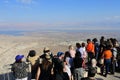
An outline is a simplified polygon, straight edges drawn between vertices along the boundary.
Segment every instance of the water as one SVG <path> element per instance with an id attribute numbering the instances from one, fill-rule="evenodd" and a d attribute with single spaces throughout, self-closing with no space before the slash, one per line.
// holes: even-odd
<path id="1" fill-rule="evenodd" d="M 25 31 L 0 31 L 0 35 L 9 35 L 18 36 L 23 35 L 24 32 L 27 32 Z"/>
<path id="2" fill-rule="evenodd" d="M 42 29 L 44 30 L 30 31 L 21 31 L 17 30 L 16 32 L 16 30 L 8 31 L 0 31 L 0 35 L 7 35 L 20 36 L 26 34 L 24 33 L 38 32 L 44 33 L 55 32 L 60 32 L 73 33 L 87 33 L 85 32 L 90 33 L 107 33 L 108 34 L 110 33 L 113 34 L 111 33 L 115 34 L 113 33 L 120 34 L 120 31 L 118 30 L 68 30 L 54 29 Z"/>

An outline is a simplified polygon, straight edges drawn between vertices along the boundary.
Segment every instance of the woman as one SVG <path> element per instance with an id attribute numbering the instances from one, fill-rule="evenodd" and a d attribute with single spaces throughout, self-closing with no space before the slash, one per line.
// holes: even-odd
<path id="1" fill-rule="evenodd" d="M 74 80 L 81 80 L 81 79 L 83 76 L 83 72 L 84 72 L 82 67 L 83 59 L 82 60 L 81 55 L 79 51 L 77 51 L 74 59 L 73 60 L 75 70 L 74 71 Z"/>
<path id="2" fill-rule="evenodd" d="M 27 61 L 31 63 L 31 79 L 35 79 L 35 77 L 37 72 L 38 62 L 39 64 L 38 60 L 39 56 L 36 55 L 36 51 L 34 50 L 30 50 L 28 56 L 27 57 Z"/>
<path id="3" fill-rule="evenodd" d="M 87 53 L 86 51 L 85 44 L 86 43 L 82 43 L 82 45 L 79 51 L 80 51 L 81 55 L 81 57 L 83 60 L 83 64 L 82 65 L 84 69 L 86 66 Z"/>
<path id="4" fill-rule="evenodd" d="M 63 61 L 64 57 L 64 53 L 62 52 L 58 52 L 57 55 L 56 62 L 54 64 L 54 69 L 55 73 L 54 71 L 55 76 L 55 80 L 69 80 L 69 77 L 67 72 L 66 71 L 67 67 L 65 70 L 65 66 Z"/>
<path id="5" fill-rule="evenodd" d="M 71 75 L 72 77 L 70 69 L 71 68 L 72 60 L 70 56 L 70 54 L 67 50 L 65 53 L 64 60 L 65 69 L 69 76 L 69 79 L 71 80 Z"/>
<path id="6" fill-rule="evenodd" d="M 53 67 L 51 58 L 49 54 L 45 54 L 45 58 L 43 59 L 41 64 L 39 64 L 37 72 L 36 80 L 53 80 L 52 77 L 53 71 Z"/>
<path id="7" fill-rule="evenodd" d="M 75 57 L 75 53 L 76 53 L 74 48 L 71 44 L 69 47 L 69 52 L 71 57 L 74 58 Z"/>

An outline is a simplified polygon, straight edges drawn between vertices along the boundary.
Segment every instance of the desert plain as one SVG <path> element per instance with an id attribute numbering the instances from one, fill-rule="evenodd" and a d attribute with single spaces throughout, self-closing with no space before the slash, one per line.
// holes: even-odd
<path id="1" fill-rule="evenodd" d="M 60 51 L 64 52 L 68 50 L 68 46 L 71 45 L 75 46 L 75 45 L 78 41 L 79 43 L 86 42 L 86 39 L 91 38 L 89 39 L 97 38 L 99 40 L 101 36 L 105 36 L 106 40 L 108 38 L 116 38 L 119 42 L 120 40 L 120 33 L 119 31 L 115 32 L 109 31 L 110 32 L 105 31 L 101 32 L 93 31 L 87 32 L 81 31 L 83 32 L 66 32 L 56 31 L 50 32 L 52 31 L 48 31 L 44 32 L 30 32 L 24 33 L 21 35 L 12 35 L 0 34 L 0 80 L 12 80 L 12 75 L 11 73 L 9 64 L 12 64 L 15 60 L 15 56 L 19 54 L 21 54 L 25 55 L 25 58 L 28 54 L 30 49 L 31 50 L 35 50 L 37 54 L 37 55 L 41 55 L 43 52 L 44 47 L 49 47 L 52 53 L 55 54 L 59 51 Z M 96 78 L 100 80 L 120 80 L 120 73 L 115 73 L 115 75 L 108 75 L 106 79 L 105 77 L 99 75 L 98 73 L 96 76 Z"/>

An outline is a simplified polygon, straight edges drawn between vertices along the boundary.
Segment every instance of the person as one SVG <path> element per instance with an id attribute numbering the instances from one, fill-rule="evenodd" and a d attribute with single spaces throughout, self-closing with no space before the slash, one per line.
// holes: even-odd
<path id="1" fill-rule="evenodd" d="M 112 51 L 112 55 L 111 64 L 111 74 L 114 74 L 115 72 L 117 62 L 116 58 L 117 60 L 117 53 L 118 55 L 116 45 L 117 44 L 113 43 L 113 47 L 111 51 Z"/>
<path id="2" fill-rule="evenodd" d="M 70 54 L 67 50 L 65 53 L 64 59 L 64 63 L 67 74 L 68 73 L 70 80 L 72 76 L 71 74 L 70 67 L 71 69 L 72 60 L 70 56 Z"/>
<path id="3" fill-rule="evenodd" d="M 88 63 L 90 63 L 92 58 L 96 57 L 95 56 L 94 46 L 93 42 L 89 39 L 87 39 L 87 44 L 86 48 L 88 55 Z"/>
<path id="4" fill-rule="evenodd" d="M 99 48 L 99 44 L 97 38 L 94 38 L 93 40 L 95 48 L 95 57 L 97 61 L 98 59 Z"/>
<path id="5" fill-rule="evenodd" d="M 97 64 L 99 68 L 100 66 L 100 70 L 102 76 L 103 75 L 104 67 L 104 57 L 102 57 L 104 50 L 105 52 L 106 46 L 106 42 L 104 36 L 102 36 L 100 40 L 99 51 L 97 61 L 99 62 Z"/>
<path id="6" fill-rule="evenodd" d="M 53 58 L 53 54 L 52 53 L 48 47 L 44 47 L 43 52 L 43 53 L 40 57 L 41 59 L 46 57 L 44 56 L 47 54 L 49 54 L 51 58 Z"/>
<path id="7" fill-rule="evenodd" d="M 74 69 L 73 62 L 73 58 L 75 58 L 76 51 L 72 45 L 68 45 L 70 46 L 68 47 L 71 59 L 71 68 L 70 68 L 72 75 L 72 79 L 73 77 Z"/>
<path id="8" fill-rule="evenodd" d="M 39 63 L 38 58 L 39 60 L 39 56 L 37 54 L 36 56 L 36 51 L 34 50 L 30 50 L 28 56 L 27 57 L 27 61 L 31 63 L 31 79 L 35 79 L 36 74 L 37 72 L 37 68 Z"/>
<path id="9" fill-rule="evenodd" d="M 83 64 L 82 65 L 84 69 L 86 66 L 87 53 L 86 51 L 85 44 L 83 41 L 81 48 L 79 50 L 81 54 L 81 58 L 83 59 Z"/>
<path id="10" fill-rule="evenodd" d="M 71 44 L 69 47 L 69 52 L 71 57 L 74 58 L 75 56 L 76 51 L 75 50 L 73 46 Z"/>
<path id="11" fill-rule="evenodd" d="M 100 40 L 100 44 L 101 44 L 105 41 L 105 37 L 103 36 L 101 36 Z"/>
<path id="12" fill-rule="evenodd" d="M 48 47 L 44 47 L 43 52 L 43 54 L 39 56 L 39 60 L 38 60 L 40 65 L 41 63 L 42 65 L 42 60 L 45 59 L 46 53 L 48 56 L 49 54 L 53 64 L 54 60 L 54 57 L 52 53 Z"/>
<path id="13" fill-rule="evenodd" d="M 107 77 L 108 72 L 110 71 L 110 67 L 112 55 L 111 49 L 111 45 L 107 45 L 106 48 L 106 49 L 103 53 L 102 57 L 104 57 L 104 62 L 106 63 L 104 63 L 106 71 L 104 76 Z M 104 70 L 103 69 L 103 71 L 104 71 Z M 103 74 L 103 73 L 102 72 L 102 74 Z"/>
<path id="14" fill-rule="evenodd" d="M 89 67 L 88 70 L 88 77 L 80 79 L 83 80 L 96 80 L 95 75 L 97 72 L 96 68 L 92 67 Z"/>
<path id="15" fill-rule="evenodd" d="M 55 80 L 69 80 L 69 77 L 66 71 L 65 70 L 64 61 L 63 63 L 64 57 L 64 53 L 62 52 L 58 52 L 57 54 L 57 58 L 55 58 L 54 62 L 55 60 L 54 65 L 54 70 Z"/>
<path id="16" fill-rule="evenodd" d="M 102 56 L 103 51 L 105 50 L 106 44 L 105 45 L 106 42 L 104 36 L 101 36 L 99 48 L 98 59 L 96 60 L 100 60 Z"/>
<path id="17" fill-rule="evenodd" d="M 76 51 L 79 51 L 81 47 L 80 43 L 76 43 Z"/>
<path id="18" fill-rule="evenodd" d="M 43 58 L 42 62 L 39 64 L 36 77 L 36 80 L 54 80 L 52 79 L 53 77 L 52 78 L 53 72 L 53 67 L 52 60 L 50 54 L 45 54 L 45 56 L 44 54 L 45 58 Z"/>
<path id="19" fill-rule="evenodd" d="M 74 75 L 74 80 L 80 80 L 84 75 L 84 73 L 82 72 L 84 72 L 82 67 L 83 59 L 82 60 L 81 55 L 79 51 L 77 51 L 74 59 L 73 58 L 74 69 L 74 73 L 73 77 Z"/>
<path id="20" fill-rule="evenodd" d="M 97 63 L 96 59 L 93 58 L 91 61 L 91 65 L 89 66 L 88 67 L 88 76 L 84 78 L 80 79 L 83 80 L 97 80 L 95 78 L 96 72 L 97 74 L 97 69 L 96 65 Z"/>
<path id="21" fill-rule="evenodd" d="M 116 64 L 117 68 L 117 71 L 120 72 L 120 46 L 118 47 L 117 48 L 117 52 L 118 52 L 117 56 L 116 60 L 117 58 L 117 66 Z"/>
<path id="22" fill-rule="evenodd" d="M 15 57 L 15 61 L 12 65 L 12 66 L 11 70 L 13 71 L 13 74 L 15 78 L 15 80 L 27 80 L 28 78 L 28 74 L 27 70 L 28 68 L 28 64 L 23 61 L 24 55 L 18 55 Z"/>

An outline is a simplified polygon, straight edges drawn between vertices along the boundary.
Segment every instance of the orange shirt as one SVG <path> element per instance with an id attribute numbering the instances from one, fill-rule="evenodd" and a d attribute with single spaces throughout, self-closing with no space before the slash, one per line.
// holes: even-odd
<path id="1" fill-rule="evenodd" d="M 91 52 L 95 53 L 94 48 L 94 44 L 91 42 L 89 42 L 86 47 L 87 52 Z"/>
<path id="2" fill-rule="evenodd" d="M 104 58 L 107 59 L 111 59 L 112 55 L 112 54 L 111 50 L 105 50 L 103 53 Z"/>

